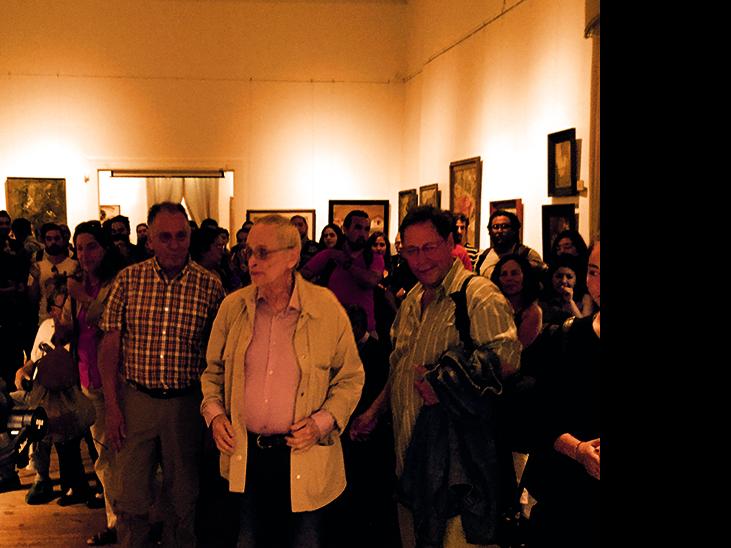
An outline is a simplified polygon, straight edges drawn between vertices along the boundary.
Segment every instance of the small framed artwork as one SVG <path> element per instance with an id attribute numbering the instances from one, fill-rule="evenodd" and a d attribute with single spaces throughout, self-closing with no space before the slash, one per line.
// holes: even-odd
<path id="1" fill-rule="evenodd" d="M 418 197 L 416 189 L 409 189 L 411 190 L 400 191 L 399 194 L 398 204 L 399 208 L 398 213 L 398 224 L 400 225 L 403 219 L 408 213 L 412 209 L 418 206 Z"/>
<path id="2" fill-rule="evenodd" d="M 22 217 L 28 219 L 35 229 L 39 229 L 45 222 L 67 223 L 67 211 L 65 179 L 61 178 L 30 178 L 8 177 L 5 184 L 7 210 L 12 219 Z"/>
<path id="3" fill-rule="evenodd" d="M 557 205 L 542 205 L 542 230 L 543 256 L 544 260 L 550 255 L 550 251 L 554 240 L 559 233 L 568 229 L 577 230 L 578 224 L 577 215 L 575 211 L 576 206 L 573 204 L 561 204 Z"/>
<path id="4" fill-rule="evenodd" d="M 361 210 L 367 213 L 371 222 L 371 233 L 378 231 L 384 232 L 388 239 L 389 213 L 389 200 L 329 200 L 329 223 L 334 223 L 342 227 L 345 218 L 348 213 L 353 210 Z"/>
<path id="5" fill-rule="evenodd" d="M 288 209 L 286 210 L 246 210 L 246 221 L 250 221 L 256 223 L 257 219 L 273 214 L 280 215 L 289 219 L 293 216 L 298 215 L 304 217 L 307 222 L 308 228 L 308 238 L 315 241 L 315 233 L 316 229 L 315 225 L 316 219 L 316 209 Z"/>
<path id="6" fill-rule="evenodd" d="M 102 223 L 109 219 L 121 214 L 120 205 L 99 205 L 100 209 L 99 218 Z"/>
<path id="7" fill-rule="evenodd" d="M 419 189 L 419 205 L 430 205 L 437 208 L 441 208 L 441 191 L 439 191 L 437 183 L 429 185 L 421 186 Z"/>
<path id="8" fill-rule="evenodd" d="M 548 135 L 548 196 L 572 196 L 577 194 L 577 151 L 576 132 L 575 128 L 565 130 Z"/>
<path id="9" fill-rule="evenodd" d="M 450 163 L 450 212 L 455 213 L 463 213 L 469 220 L 469 225 L 466 241 L 479 249 L 480 245 L 479 239 L 480 233 L 479 227 L 480 219 L 482 164 L 480 156 Z"/>
<path id="10" fill-rule="evenodd" d="M 489 204 L 489 212 L 491 216 L 496 210 L 501 210 L 510 212 L 516 215 L 520 221 L 521 225 L 519 236 L 521 241 L 523 237 L 523 226 L 524 222 L 523 215 L 523 205 L 521 199 L 509 199 L 507 200 L 491 201 Z"/>

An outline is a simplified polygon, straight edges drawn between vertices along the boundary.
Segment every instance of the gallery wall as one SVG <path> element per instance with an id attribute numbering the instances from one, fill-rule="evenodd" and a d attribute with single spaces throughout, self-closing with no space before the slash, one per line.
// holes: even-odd
<path id="1" fill-rule="evenodd" d="M 278 2 L 151 0 L 77 0 L 62 2 L 39 0 L 3 0 L 0 34 L 0 181 L 10 177 L 63 177 L 67 183 L 69 225 L 98 215 L 98 170 L 216 168 L 234 172 L 233 226 L 240 226 L 247 209 L 278 208 L 317 208 L 317 225 L 326 225 L 328 198 L 386 199 L 399 184 L 403 86 L 398 79 L 404 50 L 402 23 L 406 5 L 400 2 Z M 5 191 L 1 191 L 0 207 L 5 207 Z"/>
<path id="2" fill-rule="evenodd" d="M 449 206 L 449 162 L 480 155 L 483 163 L 481 247 L 487 246 L 486 222 L 489 201 L 521 197 L 525 206 L 524 240 L 533 247 L 541 248 L 540 205 L 551 203 L 578 202 L 580 229 L 587 236 L 587 197 L 552 199 L 546 193 L 546 134 L 574 126 L 584 143 L 579 177 L 587 173 L 591 42 L 583 37 L 584 0 L 450 1 L 429 0 L 297 1 L 81 0 L 3 0 L 0 35 L 0 181 L 8 177 L 66 177 L 69 225 L 96 216 L 99 202 L 98 170 L 214 168 L 231 171 L 233 179 L 233 228 L 240 225 L 247 209 L 316 209 L 318 230 L 327 223 L 328 199 L 390 199 L 392 234 L 396 228 L 398 191 L 434 183 L 441 185 L 443 206 Z M 0 191 L 0 208 L 5 206 L 5 193 Z"/>
<path id="3" fill-rule="evenodd" d="M 405 85 L 403 179 L 413 181 L 412 186 L 438 183 L 442 193 L 442 207 L 449 207 L 449 164 L 453 161 L 480 156 L 483 162 L 481 206 L 480 247 L 486 247 L 490 244 L 486 228 L 490 201 L 521 198 L 524 206 L 523 240 L 526 244 L 540 251 L 542 247 L 541 206 L 545 204 L 573 203 L 578 205 L 580 232 L 588 239 L 588 200 L 586 191 L 575 197 L 550 198 L 547 193 L 547 134 L 576 127 L 577 140 L 583 141 L 578 178 L 588 173 L 591 42 L 584 37 L 584 0 L 523 0 L 503 2 L 487 2 L 423 0 L 410 5 L 408 36 L 408 79 Z"/>

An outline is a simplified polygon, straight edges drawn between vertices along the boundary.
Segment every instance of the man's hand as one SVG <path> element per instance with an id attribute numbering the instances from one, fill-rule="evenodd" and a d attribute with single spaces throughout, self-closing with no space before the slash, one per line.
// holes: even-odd
<path id="1" fill-rule="evenodd" d="M 600 437 L 586 442 L 580 442 L 576 452 L 578 462 L 583 465 L 589 475 L 598 480 L 600 479 Z"/>
<path id="2" fill-rule="evenodd" d="M 422 365 L 416 365 L 415 368 L 416 375 L 415 376 L 414 385 L 417 391 L 420 395 L 427 406 L 439 403 L 439 399 L 431 386 L 424 376 L 427 372 L 427 369 Z"/>
<path id="3" fill-rule="evenodd" d="M 287 445 L 298 451 L 303 451 L 309 448 L 319 441 L 321 434 L 320 430 L 314 419 L 310 416 L 298 421 L 290 426 L 290 435 L 286 437 Z"/>
<path id="4" fill-rule="evenodd" d="M 118 404 L 107 402 L 106 409 L 106 437 L 113 450 L 118 452 L 121 449 L 126 437 L 126 426 L 124 417 Z"/>
<path id="5" fill-rule="evenodd" d="M 211 422 L 212 435 L 218 449 L 223 453 L 229 455 L 233 454 L 235 447 L 235 438 L 232 424 L 226 416 L 225 414 L 219 414 Z"/>
<path id="6" fill-rule="evenodd" d="M 349 431 L 349 436 L 352 441 L 366 441 L 374 430 L 377 425 L 378 419 L 378 415 L 369 408 L 369 409 L 353 419 Z"/>
<path id="7" fill-rule="evenodd" d="M 31 380 L 30 371 L 32 370 L 32 366 L 34 362 L 32 360 L 28 360 L 25 365 L 20 368 L 16 371 L 15 378 L 15 385 L 18 390 L 24 390 L 22 384 L 22 380 Z"/>

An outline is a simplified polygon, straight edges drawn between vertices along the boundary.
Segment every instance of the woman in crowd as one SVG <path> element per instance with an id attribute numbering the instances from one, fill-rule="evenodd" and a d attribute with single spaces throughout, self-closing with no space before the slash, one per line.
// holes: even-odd
<path id="1" fill-rule="evenodd" d="M 230 277 L 226 271 L 222 268 L 222 262 L 224 258 L 225 245 L 219 228 L 209 226 L 193 231 L 191 235 L 190 254 L 192 259 L 211 272 L 218 277 L 227 293 L 233 289 L 231 285 Z"/>
<path id="2" fill-rule="evenodd" d="M 397 312 L 397 306 L 395 298 L 391 292 L 387 289 L 389 281 L 389 276 L 391 272 L 391 245 L 383 232 L 377 231 L 370 235 L 366 245 L 371 249 L 374 255 L 379 254 L 383 256 L 385 267 L 382 280 L 378 283 L 374 289 L 374 309 L 376 324 L 376 330 L 379 340 L 384 342 L 390 351 L 390 329 Z"/>
<path id="3" fill-rule="evenodd" d="M 591 315 L 594 309 L 591 297 L 587 292 L 585 283 L 586 271 L 586 266 L 580 262 L 580 258 L 565 254 L 561 255 L 550 263 L 548 268 L 544 294 L 539 302 L 543 312 L 543 318 L 544 324 L 560 324 L 569 317 L 574 316 L 579 318 Z"/>
<path id="4" fill-rule="evenodd" d="M 341 249 L 345 241 L 345 237 L 340 227 L 334 223 L 330 223 L 323 228 L 318 245 L 320 251 L 331 249 Z M 330 260 L 324 270 L 318 275 L 314 277 L 311 281 L 316 284 L 324 287 L 328 286 L 330 276 L 337 265 L 334 260 Z"/>
<path id="5" fill-rule="evenodd" d="M 341 228 L 337 225 L 333 223 L 329 223 L 322 230 L 320 239 L 318 245 L 319 249 L 322 250 L 332 248 L 340 248 L 344 240 L 344 235 Z"/>
<path id="6" fill-rule="evenodd" d="M 82 391 L 94 404 L 96 418 L 91 430 L 98 455 L 94 468 L 103 488 L 103 493 L 97 494 L 97 501 L 101 501 L 106 510 L 107 528 L 87 540 L 88 545 L 104 545 L 116 542 L 116 517 L 111 507 L 110 492 L 112 481 L 113 452 L 106 446 L 105 410 L 101 379 L 97 363 L 97 350 L 103 334 L 98 326 L 115 276 L 123 264 L 123 259 L 97 220 L 79 223 L 74 232 L 73 241 L 82 273 L 81 280 L 70 279 L 68 283 L 74 330 L 72 345 L 78 366 Z"/>
<path id="7" fill-rule="evenodd" d="M 588 255 L 587 246 L 583 238 L 577 230 L 568 229 L 559 233 L 554 240 L 551 249 L 551 255 L 546 259 L 550 261 L 562 255 L 571 255 L 577 257 L 579 261 L 583 264 L 587 261 Z"/>
<path id="8" fill-rule="evenodd" d="M 572 547 L 591 547 L 600 545 L 599 513 L 600 447 L 599 397 L 600 389 L 600 311 L 582 318 L 571 318 L 552 332 L 550 350 L 545 356 L 545 362 L 550 371 L 539 387 L 542 412 L 539 417 L 539 436 L 528 460 L 524 478 L 527 489 L 538 501 L 531 513 L 530 522 L 532 533 L 530 546 L 535 548 L 559 546 Z M 598 241 L 590 247 L 586 282 L 589 293 L 596 305 L 600 307 L 600 246 Z"/>
<path id="9" fill-rule="evenodd" d="M 508 300 L 514 311 L 514 319 L 518 332 L 519 339 L 524 348 L 530 346 L 542 329 L 542 311 L 538 303 L 538 299 L 540 291 L 540 283 L 526 258 L 515 254 L 510 254 L 502 256 L 496 265 L 490 278 L 495 283 Z"/>

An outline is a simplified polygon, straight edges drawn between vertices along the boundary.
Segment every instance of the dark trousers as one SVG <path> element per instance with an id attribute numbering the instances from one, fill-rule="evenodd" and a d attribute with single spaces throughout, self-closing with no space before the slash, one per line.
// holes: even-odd
<path id="1" fill-rule="evenodd" d="M 82 438 L 75 438 L 77 439 L 54 443 L 58 455 L 60 480 L 62 493 L 65 493 L 68 489 L 73 488 L 76 493 L 86 494 L 89 490 L 89 486 L 86 478 L 80 451 L 80 443 Z"/>
<path id="2" fill-rule="evenodd" d="M 319 548 L 321 544 L 321 524 L 323 509 L 307 512 L 292 512 L 290 486 L 290 448 L 286 446 L 266 449 L 259 448 L 256 443 L 256 435 L 249 433 L 245 492 L 241 495 L 240 526 L 237 547 L 245 548 Z"/>

